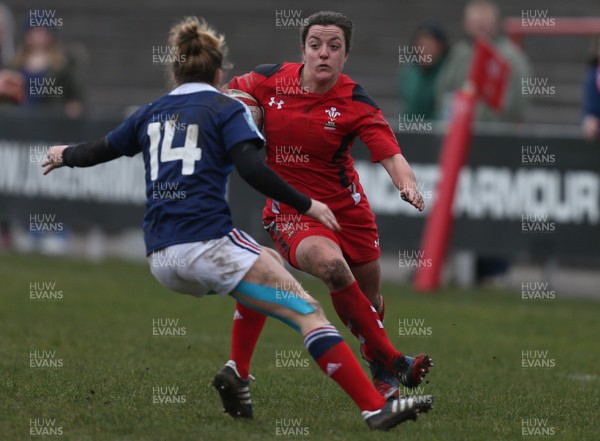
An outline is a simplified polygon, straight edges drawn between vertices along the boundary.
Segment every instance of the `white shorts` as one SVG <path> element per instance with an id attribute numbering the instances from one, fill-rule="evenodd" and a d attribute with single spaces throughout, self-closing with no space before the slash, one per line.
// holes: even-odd
<path id="1" fill-rule="evenodd" d="M 173 245 L 154 252 L 148 256 L 151 272 L 160 283 L 174 291 L 185 294 L 200 296 L 207 294 L 227 294 L 232 291 L 248 272 L 259 256 L 262 248 L 248 234 L 234 228 L 230 233 L 218 239 Z"/>

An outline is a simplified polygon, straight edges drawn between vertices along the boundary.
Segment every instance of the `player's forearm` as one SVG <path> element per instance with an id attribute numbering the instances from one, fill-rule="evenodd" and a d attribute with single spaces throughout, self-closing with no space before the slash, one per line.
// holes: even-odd
<path id="1" fill-rule="evenodd" d="M 394 184 L 400 191 L 409 188 L 416 189 L 416 178 L 410 166 L 402 154 L 397 154 L 380 161 L 380 162 L 388 173 Z"/>
<path id="2" fill-rule="evenodd" d="M 311 199 L 304 194 L 298 191 L 278 176 L 275 172 L 264 165 L 261 169 L 257 170 L 251 174 L 245 176 L 246 182 L 252 186 L 252 187 L 266 196 L 278 201 L 282 202 L 294 208 L 300 213 L 304 213 L 310 209 L 311 205 Z"/>
<path id="3" fill-rule="evenodd" d="M 87 142 L 71 145 L 63 151 L 62 158 L 63 164 L 70 167 L 89 167 L 115 159 L 123 155 L 121 153 L 110 145 L 106 137 L 104 137 L 99 140 L 92 142 Z"/>
<path id="4" fill-rule="evenodd" d="M 263 160 L 259 157 L 256 146 L 251 143 L 245 142 L 233 147 L 230 151 L 230 156 L 238 172 L 243 179 L 256 190 L 268 197 L 284 203 L 303 213 L 309 210 L 312 203 L 310 198 L 304 194 L 298 191 L 286 182 L 265 164 Z"/>

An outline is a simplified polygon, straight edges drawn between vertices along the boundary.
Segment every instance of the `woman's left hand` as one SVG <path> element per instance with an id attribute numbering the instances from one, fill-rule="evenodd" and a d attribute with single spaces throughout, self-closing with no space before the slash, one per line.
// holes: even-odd
<path id="1" fill-rule="evenodd" d="M 423 211 L 425 207 L 425 204 L 422 196 L 420 192 L 414 188 L 408 187 L 401 190 L 400 191 L 401 198 L 412 205 L 420 211 Z"/>

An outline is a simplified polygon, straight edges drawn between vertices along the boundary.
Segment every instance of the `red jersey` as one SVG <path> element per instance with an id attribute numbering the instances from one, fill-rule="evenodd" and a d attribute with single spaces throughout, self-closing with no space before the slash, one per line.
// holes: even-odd
<path id="1" fill-rule="evenodd" d="M 360 204 L 368 204 L 350 153 L 355 138 L 359 136 L 369 149 L 372 161 L 377 162 L 401 152 L 395 136 L 379 108 L 359 84 L 342 74 L 333 88 L 324 94 L 307 93 L 300 85 L 300 75 L 301 63 L 284 63 L 275 65 L 260 65 L 251 72 L 234 78 L 228 83 L 228 88 L 241 90 L 253 96 L 264 109 L 264 129 L 267 141 L 266 156 L 267 165 L 298 190 L 328 205 L 335 212 Z M 266 205 L 264 214 L 266 218 L 281 214 L 297 214 L 293 208 L 269 199 Z"/>

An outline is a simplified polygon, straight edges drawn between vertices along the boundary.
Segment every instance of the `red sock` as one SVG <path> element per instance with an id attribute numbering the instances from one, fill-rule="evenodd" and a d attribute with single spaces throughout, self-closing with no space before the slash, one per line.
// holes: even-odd
<path id="1" fill-rule="evenodd" d="M 267 316 L 256 311 L 236 301 L 236 310 L 234 314 L 232 330 L 231 351 L 231 360 L 235 361 L 238 372 L 243 379 L 247 379 L 249 375 L 250 365 L 251 358 L 260 334 L 264 326 Z"/>
<path id="2" fill-rule="evenodd" d="M 363 352 L 366 357 L 370 360 L 374 360 L 376 357 L 373 351 L 365 344 L 363 344 L 362 347 Z M 384 300 L 383 296 L 380 297 L 381 307 L 380 305 L 381 310 L 378 313 L 380 319 L 383 324 L 385 312 L 385 307 Z"/>
<path id="3" fill-rule="evenodd" d="M 349 347 L 333 325 L 327 325 L 314 329 L 306 334 L 304 339 L 308 350 L 324 373 L 333 379 L 352 399 L 362 411 L 372 411 L 382 408 L 385 404 L 385 399 L 379 394 L 361 368 Z"/>
<path id="4" fill-rule="evenodd" d="M 334 307 L 339 317 L 355 336 L 369 348 L 367 355 L 371 359 L 376 358 L 389 366 L 392 360 L 402 355 L 392 345 L 384 329 L 380 316 L 367 298 L 360 289 L 357 282 L 355 280 L 351 285 L 342 290 L 330 293 Z"/>
<path id="5" fill-rule="evenodd" d="M 372 360 L 374 360 L 376 357 L 372 350 L 365 344 L 363 344 L 362 347 L 363 354 L 365 355 L 367 359 Z M 380 298 L 380 306 L 381 310 L 378 313 L 380 319 L 383 324 L 385 312 L 385 308 L 384 299 L 382 295 Z"/>

